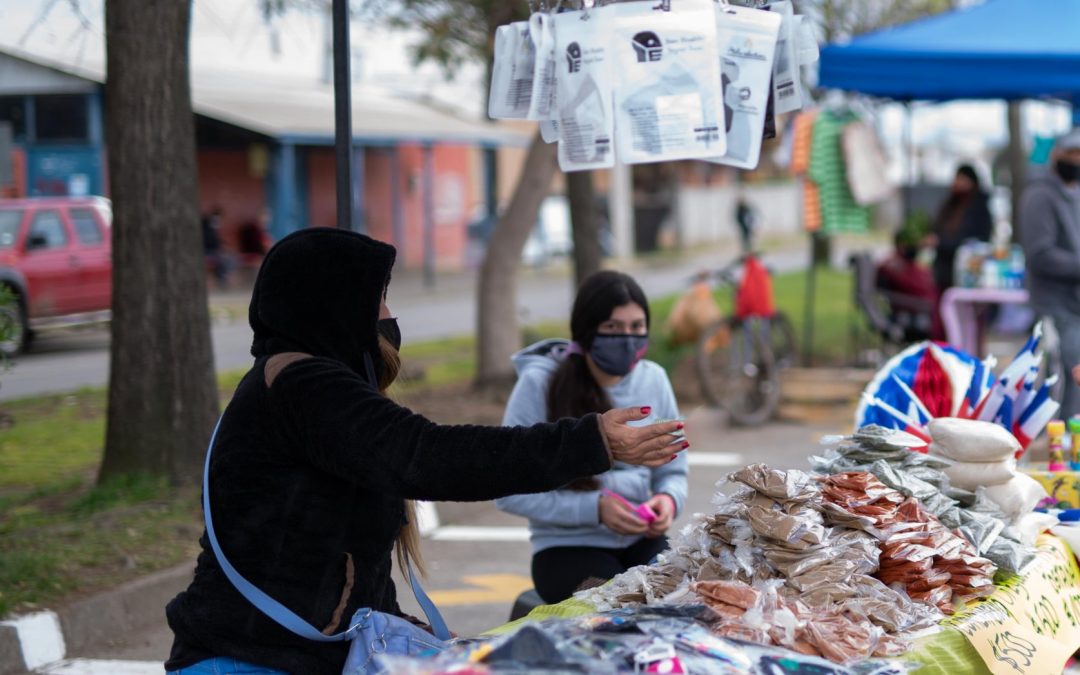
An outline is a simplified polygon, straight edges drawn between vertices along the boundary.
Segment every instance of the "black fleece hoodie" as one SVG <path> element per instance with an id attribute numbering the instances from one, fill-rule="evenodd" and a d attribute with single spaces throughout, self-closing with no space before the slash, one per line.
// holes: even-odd
<path id="1" fill-rule="evenodd" d="M 250 308 L 255 364 L 240 384 L 220 423 L 210 471 L 210 502 L 220 545 L 232 564 L 247 579 L 326 634 L 344 630 L 358 607 L 400 614 L 391 573 L 391 550 L 404 521 L 404 499 L 473 501 L 554 489 L 576 478 L 606 471 L 611 465 L 595 416 L 526 428 L 497 428 L 438 425 L 382 397 L 370 381 L 367 360 L 376 371 L 381 367 L 375 326 L 395 255 L 393 247 L 354 233 L 321 228 L 301 231 L 282 239 L 267 255 L 257 278 Z M 260 612 L 239 594 L 221 571 L 204 533 L 192 585 L 170 602 L 165 612 L 176 639 L 166 669 L 179 669 L 217 655 L 301 674 L 340 674 L 349 644 L 316 643 L 293 635 Z M 282 352 L 304 352 L 313 356 L 287 365 L 268 387 L 264 368 L 269 357 Z"/>

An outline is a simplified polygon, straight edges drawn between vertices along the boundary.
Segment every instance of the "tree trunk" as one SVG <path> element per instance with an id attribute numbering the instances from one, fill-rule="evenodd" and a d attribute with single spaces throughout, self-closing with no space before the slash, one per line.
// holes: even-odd
<path id="1" fill-rule="evenodd" d="M 199 482 L 202 460 L 218 408 L 200 228 L 196 179 L 194 127 L 189 80 L 189 37 L 191 2 L 180 0 L 107 0 L 105 9 L 107 56 L 106 112 L 109 171 L 114 219 L 112 231 L 113 267 L 112 331 L 106 445 L 99 481 L 126 474 L 147 474 L 167 477 L 173 485 Z"/>
<path id="2" fill-rule="evenodd" d="M 481 270 L 478 298 L 477 386 L 486 388 L 503 386 L 513 380 L 513 370 L 510 358 L 520 347 L 517 299 L 518 271 L 524 246 L 536 221 L 541 203 L 548 194 L 557 164 L 556 145 L 544 143 L 537 133 L 532 141 L 521 176 L 509 205 L 494 230 L 488 244 Z"/>
<path id="3" fill-rule="evenodd" d="M 572 230 L 574 254 L 574 270 L 576 287 L 580 287 L 585 278 L 600 270 L 602 257 L 600 242 L 600 233 L 595 213 L 593 178 L 591 170 L 567 173 L 566 180 Z"/>
<path id="4" fill-rule="evenodd" d="M 1012 233 L 1013 241 L 1019 241 L 1020 230 L 1023 226 L 1019 219 L 1021 198 L 1027 178 L 1027 167 L 1028 159 L 1024 143 L 1021 101 L 1013 101 L 1008 103 L 1007 116 L 1009 132 L 1008 157 L 1008 163 L 1010 178 L 1012 221 L 1013 228 Z"/>

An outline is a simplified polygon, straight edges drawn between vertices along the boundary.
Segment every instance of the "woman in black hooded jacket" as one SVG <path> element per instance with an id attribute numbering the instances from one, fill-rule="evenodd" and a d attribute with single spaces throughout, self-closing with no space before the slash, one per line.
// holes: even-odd
<path id="1" fill-rule="evenodd" d="M 606 472 L 615 460 L 654 467 L 672 459 L 668 434 L 682 427 L 677 422 L 630 428 L 625 422 L 646 418 L 648 409 L 625 409 L 525 428 L 436 425 L 382 395 L 396 374 L 399 334 L 384 301 L 396 249 L 356 233 L 320 228 L 300 231 L 282 239 L 266 256 L 255 284 L 248 317 L 254 332 L 254 367 L 245 375 L 221 419 L 209 473 L 209 495 L 215 530 L 224 554 L 243 577 L 328 635 L 344 630 L 359 607 L 401 615 L 390 574 L 393 545 L 416 528 L 407 521 L 407 500 L 488 500 L 512 494 L 548 491 L 578 478 Z M 167 672 L 214 672 L 215 658 L 263 668 L 241 672 L 340 673 L 350 645 L 309 641 L 287 631 L 247 601 L 223 574 L 204 532 L 193 583 L 167 605 L 167 618 L 175 637 Z"/>

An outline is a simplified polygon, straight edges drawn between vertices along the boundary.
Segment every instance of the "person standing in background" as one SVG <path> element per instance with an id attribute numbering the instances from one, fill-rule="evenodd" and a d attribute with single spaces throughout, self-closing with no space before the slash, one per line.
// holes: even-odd
<path id="1" fill-rule="evenodd" d="M 960 245 L 968 239 L 989 242 L 993 231 L 993 221 L 989 208 L 989 198 L 981 186 L 978 175 L 973 167 L 965 164 L 958 167 L 951 190 L 934 223 L 933 232 L 927 243 L 936 250 L 933 268 L 934 281 L 939 295 L 954 285 L 955 258 Z"/>
<path id="2" fill-rule="evenodd" d="M 1044 320 L 1046 327 L 1058 336 L 1059 362 L 1066 371 L 1074 364 L 1080 364 L 1080 127 L 1057 139 L 1051 158 L 1051 170 L 1028 185 L 1021 200 L 1020 223 L 1020 237 L 1026 260 L 1027 278 L 1032 307 Z M 1066 419 L 1080 413 L 1080 385 L 1063 372 L 1062 377 L 1064 389 L 1061 416 Z"/>

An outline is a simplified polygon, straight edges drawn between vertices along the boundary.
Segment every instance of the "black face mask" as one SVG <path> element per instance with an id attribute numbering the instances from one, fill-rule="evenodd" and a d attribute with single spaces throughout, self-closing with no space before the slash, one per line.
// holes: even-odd
<path id="1" fill-rule="evenodd" d="M 624 334 L 599 334 L 593 340 L 589 353 L 597 367 L 602 371 L 610 375 L 622 377 L 630 373 L 637 364 L 644 356 L 648 347 L 648 335 Z"/>
<path id="2" fill-rule="evenodd" d="M 396 318 L 378 319 L 376 328 L 379 335 L 386 339 L 389 343 L 396 351 L 400 351 L 402 338 L 399 326 Z"/>
<path id="3" fill-rule="evenodd" d="M 1064 182 L 1069 183 L 1077 182 L 1080 178 L 1080 165 L 1059 158 L 1055 164 L 1055 168 L 1058 174 Z"/>

